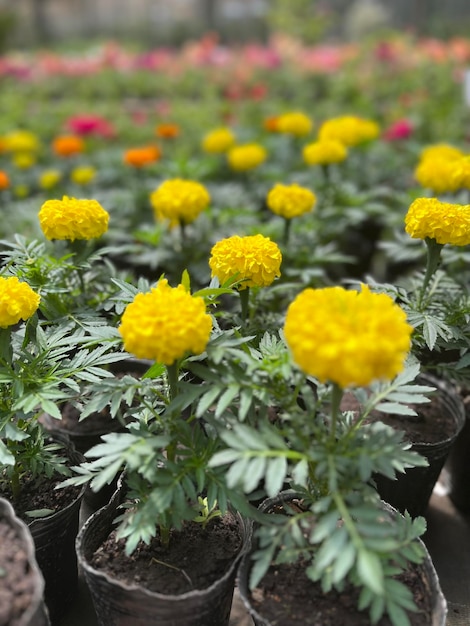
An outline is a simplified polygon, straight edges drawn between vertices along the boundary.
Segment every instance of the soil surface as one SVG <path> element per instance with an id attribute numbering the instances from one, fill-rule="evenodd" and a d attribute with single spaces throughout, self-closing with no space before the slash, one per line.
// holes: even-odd
<path id="1" fill-rule="evenodd" d="M 25 611 L 29 609 L 34 598 L 38 577 L 30 565 L 28 550 L 15 528 L 3 518 L 0 522 L 0 626 L 16 626 L 22 622 Z"/>
<path id="2" fill-rule="evenodd" d="M 204 529 L 201 524 L 194 522 L 187 522 L 181 531 L 171 530 L 169 547 L 162 546 L 158 537 L 153 538 L 148 546 L 142 542 L 131 555 L 127 556 L 124 551 L 124 540 L 116 540 L 114 529 L 90 559 L 90 564 L 97 570 L 105 571 L 111 576 L 129 584 L 137 584 L 157 593 L 179 595 L 197 589 L 204 589 L 210 586 L 225 573 L 242 547 L 242 535 L 239 521 L 230 513 L 224 517 L 212 519 Z"/>
<path id="3" fill-rule="evenodd" d="M 263 579 L 261 586 L 253 590 L 251 601 L 253 606 L 262 617 L 277 626 L 370 626 L 371 622 L 368 613 L 357 611 L 359 591 L 350 585 L 341 592 L 332 591 L 327 594 L 322 593 L 320 584 L 310 581 L 305 574 L 305 563 L 298 561 L 293 564 L 285 564 L 271 567 Z M 412 566 L 398 578 L 411 588 L 419 612 L 409 614 L 411 626 L 429 626 L 432 622 L 430 602 L 426 585 L 416 567 Z M 391 621 L 385 615 L 376 626 L 391 626 Z"/>

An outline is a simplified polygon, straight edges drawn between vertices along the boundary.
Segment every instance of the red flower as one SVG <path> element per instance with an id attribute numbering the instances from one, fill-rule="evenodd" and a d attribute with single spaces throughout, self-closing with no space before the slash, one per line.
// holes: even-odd
<path id="1" fill-rule="evenodd" d="M 67 120 L 66 125 L 69 130 L 78 135 L 84 136 L 87 135 L 96 135 L 104 137 L 111 137 L 115 135 L 115 130 L 111 123 L 99 116 L 91 114 L 89 115 L 79 115 L 73 116 Z"/>
<path id="2" fill-rule="evenodd" d="M 395 122 L 384 131 L 382 135 L 383 139 L 390 141 L 394 141 L 404 139 L 408 139 L 413 132 L 414 128 L 410 121 L 406 119 L 402 119 Z"/>

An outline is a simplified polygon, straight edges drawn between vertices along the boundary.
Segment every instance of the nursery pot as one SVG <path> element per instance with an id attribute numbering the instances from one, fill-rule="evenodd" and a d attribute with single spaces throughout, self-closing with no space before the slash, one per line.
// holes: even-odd
<path id="1" fill-rule="evenodd" d="M 36 518 L 28 524 L 34 542 L 36 560 L 42 572 L 45 582 L 45 599 L 52 625 L 60 626 L 62 616 L 69 607 L 76 592 L 78 581 L 78 569 L 75 548 L 75 540 L 78 532 L 79 524 L 80 507 L 86 487 L 85 484 L 71 502 L 65 507 L 48 517 Z M 69 444 L 67 455 L 72 463 L 76 465 L 84 461 L 84 457 Z M 53 439 L 64 441 L 59 435 L 54 435 Z"/>
<path id="2" fill-rule="evenodd" d="M 257 548 L 256 540 L 254 540 L 250 550 L 244 556 L 241 561 L 238 574 L 238 586 L 241 598 L 255 625 L 256 626 L 292 626 L 293 620 L 291 612 L 282 619 L 279 611 L 274 619 L 269 618 L 263 615 L 263 601 L 265 596 L 262 589 L 258 595 L 259 588 L 252 592 L 249 588 L 249 580 L 251 568 L 253 564 L 252 555 Z M 447 604 L 440 587 L 439 581 L 430 556 L 422 541 L 418 539 L 425 551 L 425 559 L 418 567 L 419 575 L 430 598 L 432 617 L 427 626 L 446 626 Z M 266 499 L 258 509 L 267 514 L 282 505 L 296 499 L 296 493 L 290 492 L 281 492 L 278 496 Z M 295 581 L 297 603 L 309 602 L 309 596 L 313 596 L 307 587 L 300 589 L 300 581 L 297 577 Z M 281 608 L 283 603 L 282 592 L 283 585 L 281 568 L 278 575 L 275 589 L 270 589 L 276 597 L 276 602 Z M 315 624 L 323 623 L 322 615 L 328 616 L 327 608 L 318 613 L 318 608 L 312 600 L 309 609 L 309 613 L 315 620 Z M 381 502 L 382 507 L 392 515 L 399 515 L 401 514 L 387 503 Z M 254 596 L 262 598 L 255 607 Z M 357 623 L 351 614 L 351 620 L 343 623 Z M 308 580 L 307 585 L 320 585 Z M 369 625 L 367 613 L 364 618 Z M 336 599 L 332 597 L 332 602 L 337 603 Z M 329 594 L 322 594 L 324 598 Z M 300 623 L 297 618 L 296 624 Z M 379 625 L 383 622 L 379 621 Z"/>
<path id="3" fill-rule="evenodd" d="M 470 513 L 470 390 L 466 389 L 461 391 L 461 396 L 463 400 L 464 404 L 466 418 L 465 423 L 454 443 L 447 459 L 445 467 L 447 471 L 446 476 L 446 484 L 448 491 L 448 495 L 453 503 L 462 513 L 466 514 Z"/>
<path id="4" fill-rule="evenodd" d="M 188 592 L 180 595 L 168 595 L 151 591 L 137 584 L 128 584 L 97 569 L 90 562 L 93 554 L 106 538 L 113 527 L 119 505 L 124 498 L 125 490 L 118 488 L 108 505 L 95 512 L 84 524 L 77 538 L 76 547 L 79 562 L 90 590 L 99 626 L 148 626 L 156 624 L 160 626 L 228 626 L 229 622 L 237 568 L 241 558 L 248 548 L 251 524 L 238 515 L 242 543 L 241 548 L 222 577 L 207 588 Z"/>
<path id="5" fill-rule="evenodd" d="M 36 561 L 34 543 L 28 527 L 16 514 L 10 503 L 5 498 L 0 498 L 0 525 L 1 529 L 0 554 L 0 569 L 3 573 L 0 578 L 1 624 L 15 624 L 15 626 L 50 626 L 47 610 L 44 603 L 44 579 Z"/>
<path id="6" fill-rule="evenodd" d="M 452 426 L 447 434 L 437 441 L 430 442 L 422 441 L 415 437 L 411 440 L 412 444 L 411 449 L 417 452 L 427 459 L 429 465 L 425 467 L 416 467 L 407 469 L 405 473 L 397 474 L 397 478 L 393 480 L 382 475 L 374 475 L 374 480 L 378 491 L 382 499 L 390 504 L 403 514 L 406 509 L 412 517 L 423 515 L 428 505 L 434 487 L 438 479 L 445 462 L 465 423 L 465 412 L 463 403 L 456 388 L 446 382 L 427 374 L 419 377 L 419 383 L 437 387 L 436 397 L 432 401 L 436 407 Z M 421 406 L 425 409 L 426 405 L 418 405 L 414 408 L 419 412 Z M 406 416 L 402 422 L 406 426 Z"/>

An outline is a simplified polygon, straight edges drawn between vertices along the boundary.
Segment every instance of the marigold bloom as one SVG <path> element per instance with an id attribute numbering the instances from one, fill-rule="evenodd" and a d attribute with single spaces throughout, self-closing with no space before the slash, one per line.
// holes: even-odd
<path id="1" fill-rule="evenodd" d="M 371 120 L 350 115 L 352 116 L 342 116 L 326 120 L 321 126 L 317 137 L 321 140 L 328 139 L 335 139 L 348 146 L 355 146 L 378 137 L 380 130 L 378 124 Z"/>
<path id="2" fill-rule="evenodd" d="M 19 152 L 37 152 L 41 146 L 37 135 L 27 130 L 16 130 L 18 131 L 13 131 L 4 136 L 4 147 L 6 151 L 14 153 Z"/>
<path id="3" fill-rule="evenodd" d="M 77 239 L 83 239 L 88 240 L 102 236 L 108 230 L 109 215 L 97 200 L 89 199 L 77 199 L 64 196 L 62 200 L 48 200 L 42 206 L 39 212 L 39 219 L 41 228 L 47 239 L 68 240 L 73 241 Z"/>
<path id="4" fill-rule="evenodd" d="M 307 135 L 312 131 L 313 125 L 312 119 L 304 113 L 299 111 L 294 111 L 279 115 L 277 119 L 276 128 L 277 132 L 288 134 L 298 137 L 302 137 Z"/>
<path id="5" fill-rule="evenodd" d="M 278 132 L 278 126 L 279 116 L 275 115 L 271 115 L 264 119 L 263 123 L 263 127 L 266 131 L 274 133 L 274 132 Z"/>
<path id="6" fill-rule="evenodd" d="M 81 185 L 86 185 L 92 181 L 96 176 L 96 169 L 91 166 L 82 166 L 73 169 L 70 175 L 71 180 L 76 184 Z"/>
<path id="7" fill-rule="evenodd" d="M 309 165 L 327 165 L 344 161 L 348 155 L 348 151 L 345 145 L 341 142 L 335 139 L 324 139 L 322 140 L 316 141 L 304 146 L 302 155 L 305 163 Z"/>
<path id="8" fill-rule="evenodd" d="M 267 196 L 267 205 L 270 210 L 286 219 L 290 219 L 312 211 L 316 202 L 316 195 L 310 190 L 295 183 L 290 185 L 277 184 L 270 190 Z"/>
<path id="9" fill-rule="evenodd" d="M 235 276 L 237 280 L 243 281 L 239 288 L 244 289 L 248 287 L 262 287 L 270 285 L 274 280 L 281 275 L 280 268 L 282 257 L 280 250 L 276 243 L 260 234 L 252 236 L 233 236 L 219 241 L 212 248 L 209 263 L 212 277 L 217 277 L 221 284 Z"/>
<path id="10" fill-rule="evenodd" d="M 49 190 L 55 187 L 60 181 L 62 177 L 62 173 L 58 170 L 50 169 L 52 170 L 47 170 L 42 173 L 39 178 L 39 185 L 42 189 Z"/>
<path id="11" fill-rule="evenodd" d="M 165 139 L 173 139 L 180 135 L 180 129 L 178 125 L 173 123 L 162 123 L 156 126 L 155 131 L 156 136 Z"/>
<path id="12" fill-rule="evenodd" d="M 419 184 L 423 187 L 432 190 L 434 194 L 453 193 L 457 191 L 461 186 L 461 180 L 458 174 L 459 172 L 456 165 L 461 159 L 452 159 L 448 160 L 441 157 L 427 157 L 419 163 L 414 172 L 414 177 Z"/>
<path id="13" fill-rule="evenodd" d="M 10 185 L 10 180 L 8 175 L 5 171 L 1 170 L 0 171 L 0 191 L 7 189 Z"/>
<path id="14" fill-rule="evenodd" d="M 235 136 L 229 128 L 221 127 L 208 132 L 203 138 L 202 145 L 203 150 L 208 153 L 226 153 L 236 142 Z"/>
<path id="15" fill-rule="evenodd" d="M 147 146 L 133 148 L 125 151 L 123 159 L 126 164 L 135 168 L 139 168 L 158 161 L 161 157 L 161 151 L 156 145 L 149 145 Z"/>
<path id="16" fill-rule="evenodd" d="M 429 158 L 432 159 L 442 159 L 448 161 L 458 159 L 464 156 L 464 154 L 461 150 L 456 147 L 449 144 L 443 143 L 439 143 L 437 144 L 433 144 L 426 147 L 421 151 L 419 159 L 421 162 Z"/>
<path id="17" fill-rule="evenodd" d="M 264 147 L 255 143 L 233 146 L 227 153 L 227 158 L 230 168 L 235 171 L 246 171 L 254 169 L 263 163 L 264 163 L 267 157 L 267 153 Z"/>
<path id="18" fill-rule="evenodd" d="M 211 199 L 207 189 L 201 184 L 195 181 L 179 179 L 172 179 L 164 182 L 154 191 L 150 195 L 150 201 L 152 205 L 156 219 L 161 220 L 169 220 L 171 225 L 175 225 L 180 223 L 187 224 L 193 222 L 199 215 L 204 210 L 208 207 Z"/>
<path id="19" fill-rule="evenodd" d="M 345 289 L 339 286 L 320 289 L 308 288 L 301 292 L 288 307 L 284 329 L 285 338 L 294 360 L 304 372 L 317 378 L 322 382 L 333 382 L 344 388 L 354 385 L 366 386 L 375 380 L 390 380 L 403 369 L 405 360 L 411 346 L 412 326 L 407 323 L 405 313 L 387 294 L 373 294 L 365 284 L 360 292 Z"/>
<path id="20" fill-rule="evenodd" d="M 16 277 L 10 277 L 8 278 L 0 277 L 0 328 L 6 328 L 15 324 L 21 320 L 25 321 L 35 313 L 40 303 L 40 296 L 26 283 L 22 282 Z"/>
<path id="21" fill-rule="evenodd" d="M 442 202 L 435 198 L 416 198 L 409 207 L 405 220 L 405 231 L 413 238 L 424 239 L 428 238 L 433 239 L 439 244 L 448 244 L 462 246 L 470 244 L 470 205 L 461 205 Z"/>
<path id="22" fill-rule="evenodd" d="M 56 155 L 63 157 L 70 157 L 79 154 L 83 153 L 85 146 L 83 139 L 79 136 L 75 135 L 63 135 L 55 138 L 52 144 L 52 148 Z"/>
<path id="23" fill-rule="evenodd" d="M 26 170 L 34 166 L 36 162 L 36 157 L 35 153 L 31 152 L 15 152 L 12 157 L 12 162 L 17 168 Z"/>
<path id="24" fill-rule="evenodd" d="M 157 362 L 169 365 L 182 358 L 188 353 L 199 354 L 203 352 L 209 340 L 212 327 L 212 320 L 201 297 L 193 297 L 182 284 L 173 289 L 166 279 L 161 279 L 150 292 L 137 294 L 133 301 L 126 307 L 118 330 L 123 338 L 125 349 L 139 358 L 155 359 Z"/>

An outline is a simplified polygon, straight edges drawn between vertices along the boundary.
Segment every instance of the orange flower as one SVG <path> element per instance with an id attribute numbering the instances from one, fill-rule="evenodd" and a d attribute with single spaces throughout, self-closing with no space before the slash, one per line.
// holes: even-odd
<path id="1" fill-rule="evenodd" d="M 58 156 L 65 157 L 69 157 L 83 152 L 85 147 L 84 141 L 81 137 L 74 135 L 63 135 L 55 138 L 52 145 L 53 150 Z"/>
<path id="2" fill-rule="evenodd" d="M 140 168 L 151 163 L 158 161 L 161 156 L 161 151 L 155 144 L 141 147 L 129 149 L 124 154 L 124 162 L 128 165 L 136 168 Z"/>
<path id="3" fill-rule="evenodd" d="M 279 116 L 273 116 L 275 115 L 265 118 L 263 122 L 263 126 L 266 131 L 271 132 L 278 132 L 279 128 L 278 127 Z"/>
<path id="4" fill-rule="evenodd" d="M 173 123 L 163 123 L 156 126 L 155 133 L 159 137 L 165 139 L 173 139 L 177 137 L 180 133 L 180 129 L 178 125 Z"/>
<path id="5" fill-rule="evenodd" d="M 7 189 L 10 185 L 10 181 L 8 176 L 6 172 L 0 170 L 0 191 Z"/>

